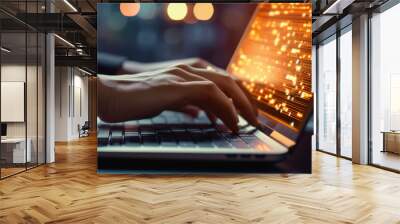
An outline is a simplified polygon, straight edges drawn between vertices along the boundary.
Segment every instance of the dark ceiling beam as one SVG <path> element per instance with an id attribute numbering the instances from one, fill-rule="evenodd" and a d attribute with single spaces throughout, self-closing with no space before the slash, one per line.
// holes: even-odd
<path id="1" fill-rule="evenodd" d="M 83 29 L 78 25 L 69 17 L 65 14 L 57 13 L 39 13 L 41 14 L 35 13 L 20 13 L 16 15 L 18 19 L 41 31 L 46 32 L 52 32 L 75 31 L 80 31 Z"/>
<path id="2" fill-rule="evenodd" d="M 363 14 L 376 9 L 383 5 L 388 0 L 357 0 L 353 1 L 349 0 L 346 4 L 337 9 L 337 12 L 343 12 L 334 16 L 330 15 L 323 15 L 320 12 L 320 16 L 313 16 L 313 20 L 315 17 L 316 19 L 313 23 L 313 44 L 317 44 L 333 35 L 338 31 L 350 25 L 353 19 Z M 335 10 L 329 11 L 335 13 L 336 8 Z M 348 5 L 349 1 L 352 3 Z M 326 11 L 325 9 L 321 11 Z"/>
<path id="3" fill-rule="evenodd" d="M 330 21 L 336 16 L 319 16 L 312 25 L 312 32 L 315 33 L 316 33 L 325 27 L 330 26 L 329 21 Z"/>
<path id="4" fill-rule="evenodd" d="M 0 19 L 3 25 L 1 30 L 8 30 L 12 31 L 18 29 L 25 29 L 24 24 L 28 24 L 31 28 L 32 27 L 41 32 L 54 32 L 58 33 L 62 32 L 68 34 L 75 33 L 75 34 L 82 33 L 82 38 L 75 39 L 77 38 L 68 39 L 73 42 L 77 41 L 91 47 L 96 47 L 96 35 L 97 31 L 87 19 L 79 13 L 26 13 L 20 13 L 12 18 Z M 15 22 L 16 18 L 19 22 Z"/>
<path id="5" fill-rule="evenodd" d="M 78 25 L 85 33 L 88 37 L 86 40 L 91 46 L 95 46 L 96 44 L 96 40 L 97 32 L 96 28 L 95 28 L 90 24 L 86 18 L 79 14 L 69 14 L 68 17 Z"/>
<path id="6" fill-rule="evenodd" d="M 332 1 L 324 10 L 323 14 L 326 15 L 330 14 L 333 15 L 343 14 L 343 11 L 355 1 L 356 0 L 335 0 L 337 1 Z"/>
<path id="7" fill-rule="evenodd" d="M 0 19 L 1 27 L 1 32 L 13 31 L 13 32 L 17 31 L 21 31 L 26 29 L 26 26 L 22 24 L 15 21 L 16 20 L 5 18 L 7 19 Z"/>
<path id="8" fill-rule="evenodd" d="M 31 29 L 34 30 L 35 28 L 30 25 L 28 22 L 27 24 L 24 16 L 24 18 L 20 18 L 17 13 L 17 15 L 16 15 L 10 12 L 5 9 L 0 7 L 0 12 L 7 16 L 7 17 L 12 19 L 16 22 L 26 26 L 26 27 Z"/>
<path id="9" fill-rule="evenodd" d="M 87 7 L 82 9 L 82 4 L 79 3 L 86 2 L 82 0 L 76 1 L 78 0 L 69 0 L 69 3 L 79 12 L 73 12 L 71 11 L 71 7 L 67 7 L 64 1 L 58 1 L 54 2 L 55 6 L 60 9 L 64 9 L 65 11 L 63 12 L 69 12 L 64 14 L 69 18 L 85 32 L 85 36 L 87 36 L 86 41 L 90 46 L 96 46 L 96 28 L 92 26 L 92 24 L 81 14 L 83 11 L 87 11 L 88 9 Z M 90 3 L 88 7 L 93 8 L 93 7 Z M 88 3 L 87 0 L 86 3 Z"/>
<path id="10" fill-rule="evenodd" d="M 87 56 L 96 57 L 97 53 L 97 49 L 95 48 L 83 47 L 75 48 L 71 48 L 56 46 L 55 50 L 56 52 L 56 57 L 57 55 L 62 56 L 67 56 L 68 54 L 70 57 L 72 53 L 72 55 L 83 56 Z M 82 51 L 82 55 L 79 55 L 77 50 L 79 49 Z"/>
<path id="11" fill-rule="evenodd" d="M 94 11 L 96 12 L 97 11 L 96 6 L 94 6 L 90 0 L 86 0 L 87 3 L 93 10 Z"/>
<path id="12" fill-rule="evenodd" d="M 92 71 L 96 71 L 97 63 L 96 57 L 90 56 L 55 56 L 55 65 L 58 66 L 71 66 L 82 67 L 86 67 L 92 70 Z"/>
<path id="13" fill-rule="evenodd" d="M 351 25 L 353 17 L 353 15 L 349 14 L 340 19 L 334 19 L 332 23 L 328 23 L 331 24 L 322 30 L 317 34 L 313 34 L 313 44 L 318 44 L 332 36 L 336 34 L 338 30 L 341 30 L 350 25 Z"/>

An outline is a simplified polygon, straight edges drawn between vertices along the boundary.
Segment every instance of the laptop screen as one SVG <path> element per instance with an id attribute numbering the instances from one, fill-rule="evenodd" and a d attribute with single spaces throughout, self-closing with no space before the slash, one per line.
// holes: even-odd
<path id="1" fill-rule="evenodd" d="M 305 3 L 260 3 L 257 8 L 227 68 L 228 72 L 235 76 L 253 97 L 261 114 L 260 119 L 263 124 L 293 140 L 295 140 L 308 119 L 313 107 L 313 96 L 311 86 L 311 61 L 312 35 L 311 4 Z"/>

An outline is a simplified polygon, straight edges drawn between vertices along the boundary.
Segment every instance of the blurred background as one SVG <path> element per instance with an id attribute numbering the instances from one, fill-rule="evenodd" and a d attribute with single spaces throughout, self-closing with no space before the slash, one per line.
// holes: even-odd
<path id="1" fill-rule="evenodd" d="M 98 52 L 114 54 L 126 57 L 131 60 L 142 62 L 153 62 L 192 57 L 200 57 L 222 68 L 226 67 L 257 4 L 225 4 L 197 3 L 193 4 L 171 3 L 166 4 L 158 3 L 109 3 L 107 4 L 98 4 L 97 23 L 97 42 Z"/>

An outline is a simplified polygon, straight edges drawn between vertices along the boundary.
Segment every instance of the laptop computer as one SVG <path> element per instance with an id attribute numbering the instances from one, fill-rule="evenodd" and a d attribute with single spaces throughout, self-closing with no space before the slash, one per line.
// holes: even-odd
<path id="1" fill-rule="evenodd" d="M 213 125 L 202 112 L 196 119 L 179 113 L 166 111 L 153 118 L 114 124 L 98 121 L 98 150 L 99 170 L 105 166 L 109 168 L 113 161 L 120 159 L 128 163 L 132 161 L 164 161 L 168 160 L 179 161 L 252 161 L 275 162 L 282 161 L 295 145 L 312 112 L 313 102 L 311 88 L 311 5 L 300 3 L 291 4 L 283 3 L 259 4 L 256 9 L 236 49 L 226 70 L 231 75 L 238 79 L 243 87 L 252 97 L 256 103 L 259 113 L 258 118 L 263 126 L 257 128 L 253 127 L 240 117 L 239 134 L 232 134 L 222 122 L 218 121 Z"/>

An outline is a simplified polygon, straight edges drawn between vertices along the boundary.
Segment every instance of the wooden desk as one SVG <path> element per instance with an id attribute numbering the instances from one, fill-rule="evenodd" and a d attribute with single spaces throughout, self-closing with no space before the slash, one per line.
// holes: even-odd
<path id="1" fill-rule="evenodd" d="M 400 154 L 400 131 L 384 131 L 380 133 L 384 134 L 383 135 L 383 148 L 382 152 L 390 152 L 398 154 Z"/>

